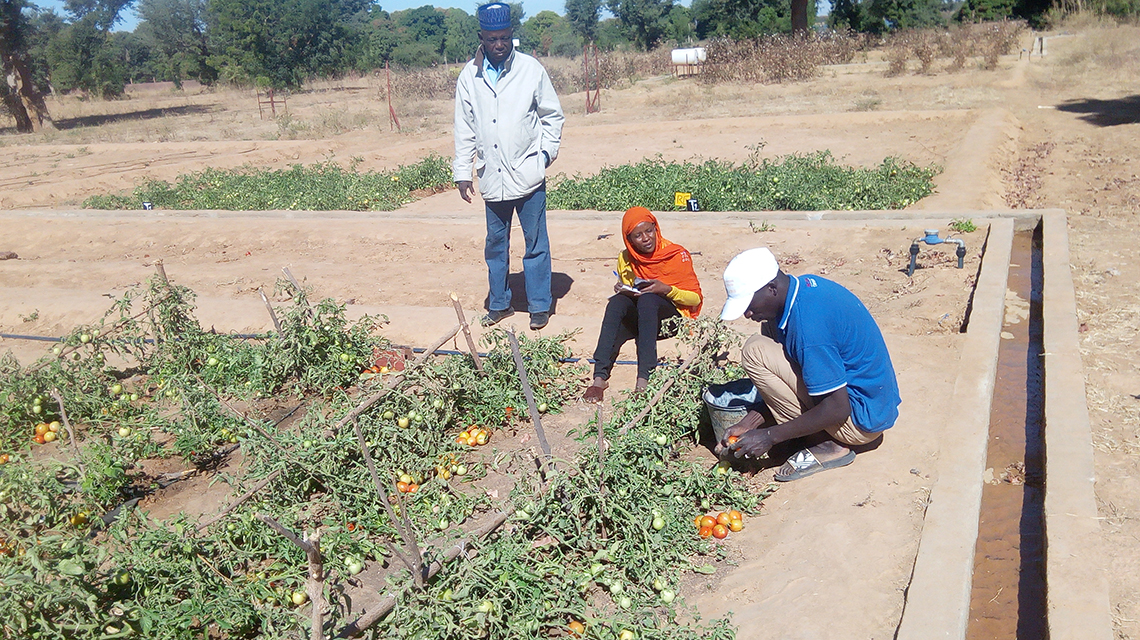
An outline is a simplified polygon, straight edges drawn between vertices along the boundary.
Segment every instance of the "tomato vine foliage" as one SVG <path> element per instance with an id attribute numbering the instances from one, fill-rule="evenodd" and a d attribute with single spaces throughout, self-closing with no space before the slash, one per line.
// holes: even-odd
<path id="1" fill-rule="evenodd" d="M 663 367 L 652 379 L 650 393 L 617 402 L 618 413 L 601 425 L 608 446 L 599 453 L 596 423 L 582 426 L 573 459 L 557 460 L 541 477 L 527 452 L 497 449 L 505 434 L 527 429 L 526 404 L 504 333 L 486 334 L 482 375 L 466 354 L 430 357 L 407 367 L 399 378 L 360 375 L 361 369 L 395 348 L 379 334 L 383 318 L 347 321 L 344 306 L 281 285 L 280 330 L 252 339 L 206 331 L 194 317 L 194 293 L 157 277 L 118 300 L 101 322 L 74 330 L 56 352 L 25 368 L 9 356 L 0 361 L 0 434 L 13 459 L 0 467 L 0 581 L 9 596 L 0 600 L 0 637 L 107 638 L 137 634 L 152 638 L 282 637 L 306 633 L 310 617 L 289 598 L 305 583 L 305 555 L 256 518 L 265 513 L 295 531 L 320 530 L 328 577 L 329 633 L 348 621 L 349 578 L 367 567 L 381 589 L 404 589 L 399 606 L 369 633 L 381 638 L 538 638 L 562 632 L 570 620 L 585 622 L 587 638 L 610 638 L 629 628 L 640 638 L 732 638 L 727 620 L 701 623 L 661 589 L 675 591 L 689 569 L 721 558 L 723 549 L 693 535 L 689 522 L 712 503 L 752 511 L 764 497 L 735 472 L 713 472 L 685 456 L 698 429 L 700 387 L 740 374 L 717 365 L 717 356 L 737 337 L 713 321 L 683 325 L 684 340 L 703 345 L 693 367 Z M 260 484 L 253 498 L 200 530 L 190 514 L 152 520 L 129 500 L 151 493 L 160 478 L 143 473 L 145 459 L 181 456 L 192 468 L 211 470 L 235 446 L 243 452 L 242 474 L 223 471 L 217 475 L 239 493 Z M 352 429 L 335 427 L 361 400 L 387 383 L 388 393 L 355 418 L 398 515 L 407 518 L 429 561 L 472 520 L 502 508 L 516 514 L 509 526 L 478 542 L 420 590 L 389 549 L 401 541 L 379 500 Z M 536 400 L 557 411 L 579 391 L 585 368 L 569 362 L 566 335 L 518 340 Z M 58 461 L 26 453 L 29 424 L 58 417 L 51 390 L 58 390 L 80 443 L 77 452 L 59 445 Z M 492 472 L 516 481 L 508 504 L 493 501 L 479 481 Z M 456 441 L 456 434 L 475 424 L 493 434 L 488 455 Z M 667 381 L 671 386 L 646 417 L 626 433 L 621 426 Z M 396 493 L 396 481 L 406 475 L 419 489 L 414 493 Z"/>
<path id="2" fill-rule="evenodd" d="M 828 150 L 804 155 L 795 154 L 772 159 L 759 158 L 759 144 L 750 157 L 741 164 L 712 159 L 702 161 L 668 162 L 661 157 L 645 159 L 637 163 L 604 168 L 595 175 L 554 178 L 548 195 L 550 208 L 562 209 L 623 210 L 636 204 L 657 211 L 677 210 L 674 192 L 690 192 L 703 209 L 713 211 L 813 210 L 866 210 L 903 208 L 933 193 L 932 178 L 941 171 L 935 167 L 920 167 L 896 158 L 888 158 L 876 167 L 867 168 L 840 166 Z"/>
<path id="3" fill-rule="evenodd" d="M 354 211 L 393 210 L 424 196 L 452 188 L 451 160 L 438 155 L 431 155 L 414 164 L 402 165 L 390 172 L 359 172 L 356 158 L 347 168 L 331 161 L 307 166 L 298 164 L 285 169 L 266 169 L 247 166 L 235 169 L 208 168 L 199 172 L 181 175 L 174 184 L 161 180 L 149 180 L 135 188 L 130 195 L 101 195 L 88 198 L 83 207 L 98 209 L 140 209 L 145 201 L 160 209 L 229 210 L 350 210 Z"/>

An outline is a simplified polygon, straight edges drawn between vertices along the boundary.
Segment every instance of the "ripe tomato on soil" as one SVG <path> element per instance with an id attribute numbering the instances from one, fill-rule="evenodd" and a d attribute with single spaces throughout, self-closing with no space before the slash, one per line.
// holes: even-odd
<path id="1" fill-rule="evenodd" d="M 721 524 L 718 524 L 712 528 L 711 533 L 712 536 L 718 539 L 724 539 L 728 534 L 728 528 Z"/>

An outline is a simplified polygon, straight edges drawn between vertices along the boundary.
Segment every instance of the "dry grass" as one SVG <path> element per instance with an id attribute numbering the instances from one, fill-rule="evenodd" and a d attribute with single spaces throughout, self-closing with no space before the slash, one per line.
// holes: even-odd
<path id="1" fill-rule="evenodd" d="M 822 65 L 851 63 L 857 51 L 866 48 L 867 40 L 864 35 L 848 33 L 835 33 L 824 35 L 775 35 L 746 40 L 715 39 L 706 46 L 708 58 L 704 72 L 698 77 L 705 83 L 739 82 L 772 83 L 808 80 L 817 76 Z"/>
<path id="2" fill-rule="evenodd" d="M 955 26 L 949 30 L 929 29 L 903 31 L 893 35 L 888 39 L 886 56 L 888 63 L 887 76 L 899 76 L 912 68 L 911 61 L 915 62 L 915 73 L 926 75 L 938 72 L 954 72 L 962 70 L 970 59 L 977 59 L 979 68 L 987 70 L 995 69 L 1001 56 L 1006 55 L 1016 50 L 1026 27 L 1024 21 L 1006 21 Z M 935 62 L 941 59 L 949 60 L 941 69 L 936 69 Z"/>

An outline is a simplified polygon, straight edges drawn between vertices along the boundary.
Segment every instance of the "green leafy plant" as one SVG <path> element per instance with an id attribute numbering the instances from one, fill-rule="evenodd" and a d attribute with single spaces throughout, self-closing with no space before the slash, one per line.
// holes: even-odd
<path id="1" fill-rule="evenodd" d="M 84 203 L 84 207 L 99 209 L 140 209 L 145 201 L 160 209 L 289 210 L 393 210 L 420 197 L 452 188 L 451 160 L 433 154 L 415 164 L 401 166 L 390 172 L 358 172 L 355 159 L 347 169 L 331 161 L 307 166 L 295 165 L 287 169 L 266 169 L 249 166 L 235 169 L 209 169 L 180 176 L 174 184 L 160 180 L 151 180 L 135 188 L 130 195 L 91 196 Z"/>
<path id="2" fill-rule="evenodd" d="M 970 233 L 978 229 L 976 225 L 970 218 L 956 218 L 949 223 L 949 227 L 956 232 L 965 233 Z"/>
<path id="3" fill-rule="evenodd" d="M 808 155 L 791 155 L 773 159 L 761 159 L 758 147 L 748 160 L 738 165 L 727 161 L 712 160 L 669 163 L 660 157 L 643 160 L 635 164 L 604 168 L 595 175 L 556 178 L 547 196 L 551 208 L 572 209 L 620 210 L 637 205 L 656 210 L 675 210 L 674 192 L 691 192 L 705 210 L 718 211 L 893 209 L 904 208 L 933 192 L 932 178 L 940 171 L 935 167 L 918 167 L 896 158 L 887 158 L 878 167 L 870 169 L 839 166 L 828 150 Z"/>

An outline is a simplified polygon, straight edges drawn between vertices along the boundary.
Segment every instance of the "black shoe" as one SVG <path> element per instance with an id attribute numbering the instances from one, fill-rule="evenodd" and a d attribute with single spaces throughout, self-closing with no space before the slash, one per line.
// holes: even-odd
<path id="1" fill-rule="evenodd" d="M 530 330 L 539 330 L 547 326 L 550 316 L 549 312 L 543 312 L 539 313 L 530 313 Z"/>
<path id="2" fill-rule="evenodd" d="M 509 308 L 504 310 L 491 310 L 480 319 L 480 325 L 484 327 L 490 327 L 513 315 L 514 313 L 513 309 Z"/>

